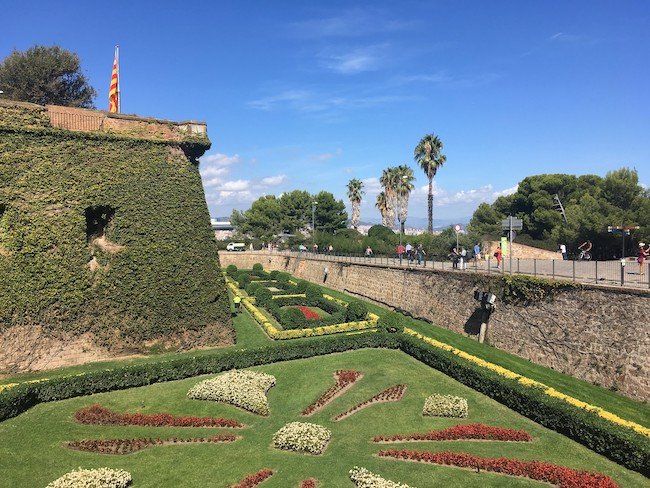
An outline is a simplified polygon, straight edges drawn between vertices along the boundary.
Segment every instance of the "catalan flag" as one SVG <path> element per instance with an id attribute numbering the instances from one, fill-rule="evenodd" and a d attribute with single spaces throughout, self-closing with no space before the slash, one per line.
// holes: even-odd
<path id="1" fill-rule="evenodd" d="M 118 113 L 120 112 L 119 91 L 119 77 L 118 73 L 119 69 L 119 46 L 116 47 L 109 92 L 109 112 Z"/>

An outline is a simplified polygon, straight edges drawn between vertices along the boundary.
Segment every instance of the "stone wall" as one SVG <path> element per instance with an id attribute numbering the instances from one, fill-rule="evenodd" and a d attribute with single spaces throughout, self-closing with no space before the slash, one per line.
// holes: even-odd
<path id="1" fill-rule="evenodd" d="M 605 387 L 615 389 L 633 398 L 647 401 L 650 397 L 650 322 L 648 315 L 650 292 L 586 286 L 559 292 L 551 299 L 526 305 L 499 303 L 489 322 L 489 342 L 499 348 L 537 363 Z M 231 263 L 246 269 L 259 262 L 268 270 L 283 270 L 315 283 L 324 283 L 324 268 L 328 268 L 326 286 L 393 307 L 397 307 L 453 331 L 475 337 L 480 323 L 473 291 L 486 285 L 486 277 L 482 275 L 426 269 L 403 269 L 372 265 L 328 262 L 306 257 L 297 258 L 260 252 L 232 253 L 222 251 L 219 256 L 223 267 Z"/>

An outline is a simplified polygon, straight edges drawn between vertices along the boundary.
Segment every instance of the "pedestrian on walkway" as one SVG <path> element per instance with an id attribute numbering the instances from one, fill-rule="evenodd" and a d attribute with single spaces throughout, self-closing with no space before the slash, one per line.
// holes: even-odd
<path id="1" fill-rule="evenodd" d="M 423 244 L 419 244 L 417 248 L 417 264 L 420 265 L 421 263 L 425 263 L 424 258 L 425 260 L 426 253 L 423 248 Z"/>
<path id="2" fill-rule="evenodd" d="M 406 254 L 406 256 L 409 262 L 412 262 L 413 260 L 413 248 L 411 244 L 409 243 L 407 243 L 405 248 Z"/>
<path id="3" fill-rule="evenodd" d="M 560 244 L 559 247 L 559 251 L 562 255 L 563 260 L 568 260 L 567 250 L 566 249 L 566 245 L 564 244 Z"/>
<path id="4" fill-rule="evenodd" d="M 401 262 L 403 254 L 405 253 L 405 249 L 404 245 L 400 243 L 396 248 L 396 252 L 397 256 L 400 260 L 400 262 Z"/>
<path id="5" fill-rule="evenodd" d="M 463 247 L 462 246 L 459 255 L 460 253 L 460 260 L 459 258 L 460 264 L 460 269 L 464 271 L 465 267 L 467 252 L 465 248 Z"/>
<path id="6" fill-rule="evenodd" d="M 476 262 L 480 261 L 481 259 L 481 250 L 480 243 L 477 242 L 474 247 L 473 249 L 474 253 L 474 258 Z"/>
<path id="7" fill-rule="evenodd" d="M 500 244 L 497 248 L 496 252 L 494 254 L 495 259 L 496 257 L 497 263 L 497 268 L 500 268 L 501 263 L 503 255 L 502 252 L 502 251 Z"/>
<path id="8" fill-rule="evenodd" d="M 368 245 L 365 251 L 365 257 L 368 258 L 372 257 L 373 252 L 372 248 Z"/>
<path id="9" fill-rule="evenodd" d="M 452 268 L 454 269 L 458 269 L 458 266 L 460 255 L 456 247 L 454 247 L 451 252 L 448 256 L 452 261 Z"/>
<path id="10" fill-rule="evenodd" d="M 644 274 L 644 262 L 650 253 L 650 243 L 646 249 L 644 242 L 639 242 L 639 245 L 637 261 L 639 265 L 639 274 L 642 275 Z"/>

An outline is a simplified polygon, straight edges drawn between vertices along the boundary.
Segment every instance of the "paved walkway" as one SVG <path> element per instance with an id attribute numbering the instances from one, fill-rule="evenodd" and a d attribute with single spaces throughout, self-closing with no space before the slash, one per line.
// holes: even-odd
<path id="1" fill-rule="evenodd" d="M 644 273 L 640 273 L 639 266 L 635 259 L 631 258 L 625 262 L 625 266 L 621 266 L 620 260 L 583 262 L 579 261 L 548 260 L 538 259 L 513 259 L 511 268 L 511 261 L 506 257 L 502 263 L 502 268 L 497 268 L 495 259 L 476 261 L 472 259 L 464 265 L 463 269 L 458 265 L 457 272 L 462 272 L 490 274 L 499 273 L 536 276 L 553 279 L 568 280 L 580 283 L 612 286 L 641 289 L 650 289 L 650 262 L 644 263 Z M 409 262 L 406 258 L 400 261 L 397 257 L 375 256 L 368 258 L 359 255 L 315 254 L 310 252 L 275 251 L 271 254 L 279 254 L 337 262 L 354 262 L 372 265 L 411 268 L 454 270 L 451 261 L 426 261 L 418 266 L 417 261 Z"/>

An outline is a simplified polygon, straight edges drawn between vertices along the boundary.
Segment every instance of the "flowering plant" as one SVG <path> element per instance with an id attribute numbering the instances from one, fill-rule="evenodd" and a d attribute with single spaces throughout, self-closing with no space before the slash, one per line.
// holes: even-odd
<path id="1" fill-rule="evenodd" d="M 331 431 L 324 427 L 313 423 L 297 422 L 291 422 L 283 427 L 273 435 L 273 446 L 280 449 L 316 454 L 322 453 L 331 437 Z"/>
<path id="2" fill-rule="evenodd" d="M 349 471 L 350 478 L 357 488 L 411 488 L 407 485 L 384 479 L 378 475 L 371 472 L 365 468 L 356 466 Z"/>
<path id="3" fill-rule="evenodd" d="M 483 440 L 506 441 L 532 441 L 532 437 L 526 431 L 490 426 L 483 424 L 478 423 L 474 424 L 457 425 L 446 429 L 424 433 L 402 434 L 397 434 L 390 436 L 377 436 L 373 438 L 373 442 L 381 442 L 386 443 L 393 442 L 416 441 L 432 441 L 463 440 L 478 439 Z"/>
<path id="4" fill-rule="evenodd" d="M 193 387 L 188 393 L 189 398 L 221 402 L 230 404 L 260 415 L 269 415 L 268 401 L 266 395 L 267 391 L 275 384 L 276 380 L 274 376 L 259 372 L 232 370 L 215 378 L 202 381 Z"/>
<path id="5" fill-rule="evenodd" d="M 338 421 L 343 419 L 353 414 L 362 409 L 377 403 L 394 402 L 401 400 L 406 390 L 406 385 L 402 384 L 398 384 L 388 388 L 367 400 L 356 405 L 344 412 L 334 417 L 333 420 Z"/>
<path id="6" fill-rule="evenodd" d="M 385 450 L 378 453 L 378 457 L 386 457 L 404 460 L 415 461 L 495 472 L 509 475 L 526 477 L 535 480 L 550 483 L 561 488 L 617 488 L 618 486 L 612 479 L 603 474 L 576 470 L 539 461 L 523 461 L 515 459 L 501 458 L 485 458 L 461 452 L 434 452 L 405 450 Z"/>
<path id="7" fill-rule="evenodd" d="M 252 488 L 256 486 L 272 476 L 274 473 L 271 469 L 265 468 L 253 474 L 249 475 L 236 485 L 232 485 L 232 488 Z"/>
<path id="8" fill-rule="evenodd" d="M 317 480 L 313 479 L 309 479 L 303 480 L 300 485 L 299 488 L 317 488 L 318 483 Z"/>
<path id="9" fill-rule="evenodd" d="M 458 396 L 434 394 L 426 398 L 423 409 L 423 415 L 427 416 L 456 417 L 460 418 L 467 417 L 468 413 L 468 407 L 467 400 Z"/>
<path id="10" fill-rule="evenodd" d="M 137 413 L 127 413 L 121 414 L 110 410 L 98 404 L 94 404 L 77 411 L 74 416 L 76 421 L 83 424 L 102 425 L 126 425 L 149 426 L 158 427 L 163 426 L 186 427 L 220 427 L 241 428 L 245 426 L 236 420 L 223 418 L 209 417 L 183 416 L 176 416 L 166 413 L 149 414 Z"/>
<path id="11" fill-rule="evenodd" d="M 308 416 L 323 408 L 335 398 L 351 387 L 356 381 L 362 377 L 361 372 L 350 370 L 341 370 L 335 372 L 336 383 L 320 396 L 321 397 L 305 409 L 302 413 L 303 416 Z"/>
<path id="12" fill-rule="evenodd" d="M 76 450 L 107 454 L 128 454 L 154 446 L 199 443 L 225 443 L 237 441 L 237 437 L 231 434 L 219 434 L 209 437 L 177 438 L 176 437 L 167 439 L 154 438 L 115 439 L 87 440 L 71 441 L 66 443 L 66 447 Z"/>
<path id="13" fill-rule="evenodd" d="M 66 474 L 54 481 L 48 484 L 46 488 L 77 488 L 82 487 L 105 488 L 123 488 L 129 485 L 132 480 L 130 473 L 126 471 L 107 468 L 89 469 L 83 469 L 79 468 Z"/>

